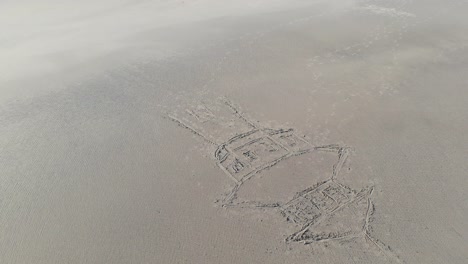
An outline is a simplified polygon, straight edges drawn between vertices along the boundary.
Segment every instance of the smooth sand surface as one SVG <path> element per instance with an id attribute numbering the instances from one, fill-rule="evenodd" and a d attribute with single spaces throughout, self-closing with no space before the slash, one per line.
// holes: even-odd
<path id="1" fill-rule="evenodd" d="M 464 0 L 320 0 L 312 1 L 260 0 L 110 1 L 8 0 L 0 2 L 0 263 L 468 263 L 468 2 Z"/>

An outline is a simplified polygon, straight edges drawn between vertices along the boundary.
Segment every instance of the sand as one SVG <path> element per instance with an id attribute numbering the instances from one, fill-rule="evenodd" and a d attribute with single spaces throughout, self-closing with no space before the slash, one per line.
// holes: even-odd
<path id="1" fill-rule="evenodd" d="M 0 231 L 0 263 L 468 263 L 468 151 L 468 35 L 468 1 L 369 0 L 295 1 L 276 0 L 234 1 L 195 0 L 177 1 L 30 1 L 1 1 L 0 6 Z"/>

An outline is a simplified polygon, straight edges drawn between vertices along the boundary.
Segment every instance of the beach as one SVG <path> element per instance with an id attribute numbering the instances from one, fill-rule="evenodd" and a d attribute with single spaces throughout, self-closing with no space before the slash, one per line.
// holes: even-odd
<path id="1" fill-rule="evenodd" d="M 463 263 L 468 262 L 468 162 L 468 74 L 468 2 L 461 0 L 439 1 L 398 0 L 234 1 L 195 0 L 175 1 L 67 1 L 49 0 L 38 2 L 28 0 L 0 2 L 0 204 L 0 263 Z"/>

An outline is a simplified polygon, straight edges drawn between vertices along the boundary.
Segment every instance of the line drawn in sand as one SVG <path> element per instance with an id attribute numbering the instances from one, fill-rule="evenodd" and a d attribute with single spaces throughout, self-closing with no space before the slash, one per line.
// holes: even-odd
<path id="1" fill-rule="evenodd" d="M 375 248 L 378 253 L 393 262 L 402 263 L 401 259 L 387 246 L 372 236 L 370 223 L 374 212 L 374 206 L 370 197 L 373 191 L 373 187 L 367 187 L 357 191 L 339 182 L 339 175 L 351 151 L 350 147 L 335 145 L 315 146 L 302 137 L 298 136 L 292 128 L 286 129 L 274 129 L 261 127 L 258 123 L 250 120 L 231 102 L 224 97 L 209 103 L 204 103 L 167 114 L 167 117 L 181 127 L 191 132 L 215 148 L 213 156 L 218 166 L 233 182 L 232 190 L 221 200 L 222 207 L 233 208 L 269 209 L 276 210 L 289 222 L 298 226 L 298 230 L 285 239 L 286 243 L 300 242 L 307 244 L 334 241 L 346 242 L 355 239 L 362 238 Z M 247 199 L 241 200 L 240 195 L 244 188 L 250 188 L 252 193 L 256 193 L 254 181 L 261 178 L 268 180 L 271 175 L 263 177 L 262 173 L 291 158 L 311 153 L 316 155 L 331 154 L 332 162 L 324 177 L 312 178 L 307 178 L 307 185 L 312 187 L 304 189 L 291 193 L 292 199 L 270 199 L 279 192 L 273 191 L 266 196 L 270 198 L 265 201 Z"/>

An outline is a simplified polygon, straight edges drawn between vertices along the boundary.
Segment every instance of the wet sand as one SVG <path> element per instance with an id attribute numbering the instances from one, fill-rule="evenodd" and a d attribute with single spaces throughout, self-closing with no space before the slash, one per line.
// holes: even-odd
<path id="1" fill-rule="evenodd" d="M 0 28 L 5 37 L 0 40 L 0 235 L 0 263 L 466 263 L 468 259 L 468 180 L 467 176 L 468 82 L 468 2 L 459 0 L 443 1 L 280 1 L 132 1 L 68 2 L 49 0 L 43 4 L 8 1 L 0 4 Z"/>

